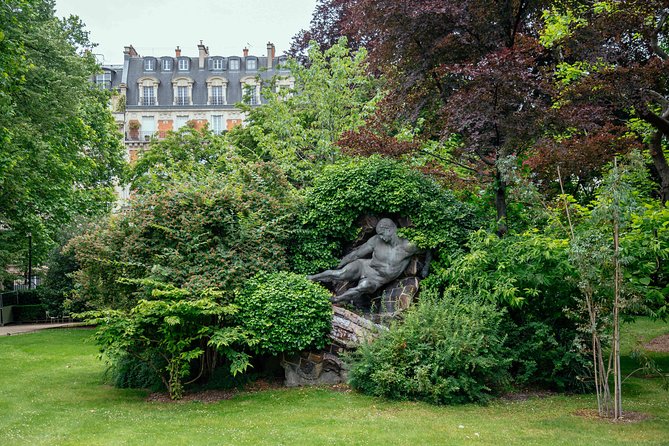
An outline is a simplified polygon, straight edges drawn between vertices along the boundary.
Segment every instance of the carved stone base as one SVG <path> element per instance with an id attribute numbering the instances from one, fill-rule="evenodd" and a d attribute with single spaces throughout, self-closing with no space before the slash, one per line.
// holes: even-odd
<path id="1" fill-rule="evenodd" d="M 333 306 L 333 315 L 332 330 L 329 336 L 332 342 L 328 348 L 319 352 L 304 352 L 288 357 L 282 358 L 281 364 L 285 371 L 285 385 L 289 387 L 309 385 L 332 385 L 346 382 L 348 370 L 339 355 L 342 351 L 353 349 L 364 342 L 370 342 L 378 336 L 381 331 L 388 330 L 385 326 L 380 325 L 341 307 Z"/>
<path id="2" fill-rule="evenodd" d="M 331 345 L 322 351 L 316 352 L 307 351 L 291 356 L 282 358 L 281 363 L 285 371 L 285 385 L 289 387 L 309 385 L 332 385 L 346 382 L 348 369 L 339 356 L 341 352 L 354 349 L 363 343 L 371 342 L 382 332 L 389 329 L 384 324 L 388 324 L 391 320 L 399 318 L 402 312 L 411 305 L 418 291 L 419 281 L 417 277 L 408 277 L 394 282 L 385 288 L 381 296 L 372 307 L 372 311 L 362 316 L 339 306 L 333 306 L 332 329 L 330 335 Z"/>

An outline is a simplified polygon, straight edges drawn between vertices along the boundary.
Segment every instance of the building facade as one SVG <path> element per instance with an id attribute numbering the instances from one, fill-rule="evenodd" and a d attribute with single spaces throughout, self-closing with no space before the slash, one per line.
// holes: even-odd
<path id="1" fill-rule="evenodd" d="M 123 134 L 129 163 L 135 159 L 139 151 L 143 150 L 152 138 L 163 138 L 171 130 L 175 131 L 188 123 L 196 128 L 203 128 L 206 124 L 214 133 L 221 133 L 243 123 L 245 116 L 236 104 L 244 102 L 252 106 L 262 104 L 261 83 L 276 78 L 278 87 L 291 87 L 293 82 L 289 72 L 284 67 L 286 56 L 276 56 L 274 44 L 268 42 L 266 55 L 260 56 L 250 55 L 248 49 L 244 48 L 242 56 L 211 56 L 208 49 L 200 40 L 197 57 L 184 56 L 178 46 L 173 56 L 140 56 L 132 45 L 124 48 L 124 65 L 103 66 L 103 72 L 96 77 L 95 81 L 100 87 L 113 90 L 112 108 L 116 121 Z"/>

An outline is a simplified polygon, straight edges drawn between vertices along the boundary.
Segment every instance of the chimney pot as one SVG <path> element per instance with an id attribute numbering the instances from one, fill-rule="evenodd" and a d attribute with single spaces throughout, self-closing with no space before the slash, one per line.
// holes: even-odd
<path id="1" fill-rule="evenodd" d="M 246 47 L 244 48 L 243 49 L 243 55 L 244 57 L 248 57 L 249 53 L 249 49 Z"/>
<path id="2" fill-rule="evenodd" d="M 200 44 L 198 45 L 199 59 L 199 69 L 204 69 L 205 65 L 205 58 L 209 55 L 208 52 L 208 47 L 204 46 L 202 42 L 202 40 L 200 40 Z"/>
<path id="3" fill-rule="evenodd" d="M 175 50 L 175 55 L 176 57 L 180 57 L 181 55 L 181 50 L 179 46 L 177 46 Z"/>
<path id="4" fill-rule="evenodd" d="M 268 41 L 267 46 L 267 67 L 268 69 L 272 69 L 273 65 L 273 61 L 275 50 L 274 44 Z"/>

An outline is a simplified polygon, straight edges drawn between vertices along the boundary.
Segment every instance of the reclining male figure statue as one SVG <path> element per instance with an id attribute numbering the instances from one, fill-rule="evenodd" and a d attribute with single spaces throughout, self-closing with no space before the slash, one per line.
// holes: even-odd
<path id="1" fill-rule="evenodd" d="M 306 276 L 311 280 L 323 282 L 344 281 L 353 281 L 358 280 L 357 286 L 346 291 L 340 295 L 333 297 L 332 302 L 337 302 L 356 299 L 364 294 L 370 294 L 399 277 L 408 265 L 413 255 L 421 251 L 407 239 L 400 238 L 396 233 L 397 227 L 393 221 L 387 218 L 383 218 L 377 223 L 375 235 L 365 243 L 341 259 L 337 269 L 329 270 L 314 275 Z M 364 258 L 371 255 L 371 258 Z"/>

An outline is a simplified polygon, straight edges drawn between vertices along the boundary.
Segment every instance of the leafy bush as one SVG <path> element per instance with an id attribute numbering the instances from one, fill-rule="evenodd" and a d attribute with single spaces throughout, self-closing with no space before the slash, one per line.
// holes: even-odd
<path id="1" fill-rule="evenodd" d="M 45 319 L 45 311 L 43 306 L 38 304 L 33 305 L 18 305 L 14 306 L 12 310 L 13 314 L 13 319 L 17 322 L 31 322 L 40 321 Z"/>
<path id="2" fill-rule="evenodd" d="M 368 158 L 359 158 L 342 161 L 326 168 L 306 193 L 303 220 L 304 226 L 297 238 L 292 258 L 295 271 L 306 273 L 313 273 L 336 264 L 345 244 L 353 241 L 359 232 L 358 219 L 366 214 L 380 217 L 409 218 L 413 226 L 400 229 L 400 233 L 422 248 L 437 249 L 443 260 L 458 253 L 469 232 L 478 226 L 478 220 L 470 207 L 458 201 L 451 192 L 439 186 L 435 181 L 400 162 L 375 156 Z"/>
<path id="3" fill-rule="evenodd" d="M 158 365 L 158 368 L 164 368 L 164 361 L 159 358 L 154 358 L 147 360 L 141 360 L 126 353 L 122 353 L 118 357 L 108 358 L 109 362 L 109 367 L 106 372 L 106 377 L 112 385 L 118 388 L 137 388 L 155 390 L 159 390 L 163 384 L 159 376 L 150 364 Z"/>
<path id="4" fill-rule="evenodd" d="M 578 350 L 579 334 L 577 325 L 565 310 L 576 306 L 575 298 L 578 294 L 576 271 L 569 261 L 569 240 L 532 230 L 522 234 L 509 234 L 503 238 L 481 231 L 472 234 L 468 243 L 469 252 L 459 257 L 447 268 L 435 268 L 432 275 L 422 284 L 425 288 L 457 295 L 464 293 L 495 304 L 506 309 L 505 328 L 513 360 L 512 373 L 518 386 L 539 385 L 562 390 L 578 390 L 583 388 L 582 378 L 587 374 L 587 356 Z"/>
<path id="5" fill-rule="evenodd" d="M 137 300 L 137 289 L 132 282 L 119 282 L 121 278 L 139 279 L 150 278 L 194 291 L 212 287 L 232 291 L 239 288 L 245 280 L 261 270 L 274 271 L 287 268 L 286 249 L 294 228 L 294 212 L 296 199 L 281 172 L 270 164 L 240 166 L 233 175 L 211 175 L 198 181 L 180 183 L 162 191 L 139 196 L 128 211 L 120 215 L 114 215 L 92 227 L 82 235 L 73 239 L 69 245 L 74 249 L 81 268 L 75 275 L 77 282 L 73 303 L 94 308 L 131 308 Z"/>
<path id="6" fill-rule="evenodd" d="M 240 309 L 236 317 L 240 324 L 257 343 L 255 347 L 256 353 L 278 354 L 284 352 L 297 352 L 311 347 L 320 348 L 325 345 L 332 321 L 332 308 L 329 300 L 330 292 L 318 284 L 311 282 L 303 276 L 292 273 L 281 272 L 272 274 L 260 273 L 247 282 L 235 301 Z"/>
<path id="7" fill-rule="evenodd" d="M 355 388 L 369 394 L 397 399 L 417 399 L 439 404 L 451 404 L 471 402 L 485 402 L 494 393 L 503 388 L 507 380 L 510 362 L 509 353 L 504 346 L 505 338 L 501 330 L 503 315 L 494 305 L 467 298 L 448 296 L 442 299 L 437 299 L 424 293 L 420 304 L 409 309 L 403 324 L 395 325 L 371 344 L 361 346 L 351 357 L 350 384 Z"/>
<path id="8" fill-rule="evenodd" d="M 195 296 L 186 290 L 142 280 L 147 289 L 151 289 L 152 300 L 141 300 L 128 314 L 117 310 L 92 312 L 87 315 L 90 322 L 99 324 L 95 337 L 103 354 L 112 362 L 112 366 L 119 371 L 128 366 L 127 373 L 137 373 L 144 381 L 153 382 L 145 375 L 146 369 L 153 370 L 153 376 L 160 379 L 174 400 L 182 397 L 185 385 L 198 379 L 206 372 L 211 373 L 216 364 L 215 357 L 219 354 L 225 359 L 232 374 L 243 372 L 248 366 L 250 357 L 241 350 L 248 346 L 248 336 L 230 321 L 237 310 L 236 306 L 220 303 L 221 293 L 206 289 Z M 193 373 L 192 368 L 198 361 L 200 373 Z M 141 367 L 131 363 L 127 364 L 128 358 L 133 358 L 135 363 L 142 363 Z M 207 371 L 206 364 L 212 365 Z"/>

